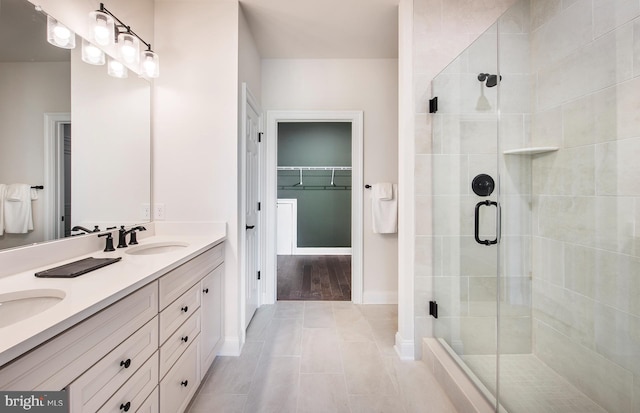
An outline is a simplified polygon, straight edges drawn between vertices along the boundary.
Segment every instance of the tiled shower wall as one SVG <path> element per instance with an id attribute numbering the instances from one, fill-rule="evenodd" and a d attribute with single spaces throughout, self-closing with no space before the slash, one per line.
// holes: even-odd
<path id="1" fill-rule="evenodd" d="M 560 151 L 532 157 L 533 334 L 536 355 L 610 412 L 640 412 L 640 80 L 640 2 L 619 0 L 537 1 L 532 2 L 532 64 L 535 86 L 532 145 L 559 146 Z"/>
<path id="2" fill-rule="evenodd" d="M 452 61 L 481 34 L 512 4 L 515 0 L 488 0 L 480 2 L 471 0 L 414 0 L 413 5 L 414 9 L 413 60 L 415 115 L 415 223 L 415 282 L 414 286 L 415 302 L 415 319 L 416 357 L 421 358 L 420 338 L 433 336 L 433 320 L 428 314 L 428 301 L 433 298 L 433 250 L 431 177 L 432 173 L 432 148 L 431 119 L 428 113 L 428 100 L 431 96 L 430 85 L 432 79 Z"/>

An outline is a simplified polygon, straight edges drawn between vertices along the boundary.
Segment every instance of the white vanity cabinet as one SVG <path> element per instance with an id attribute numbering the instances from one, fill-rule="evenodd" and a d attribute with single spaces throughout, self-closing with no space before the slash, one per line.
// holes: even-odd
<path id="1" fill-rule="evenodd" d="M 201 379 L 209 368 L 222 341 L 223 321 L 223 267 L 224 246 L 219 243 L 153 281 L 0 368 L 0 389 L 4 391 L 51 390 L 68 390 L 71 413 L 100 412 L 183 413 L 198 389 Z"/>

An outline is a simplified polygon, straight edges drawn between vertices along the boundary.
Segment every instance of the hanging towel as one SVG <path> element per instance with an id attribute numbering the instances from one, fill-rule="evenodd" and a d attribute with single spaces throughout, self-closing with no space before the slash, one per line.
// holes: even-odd
<path id="1" fill-rule="evenodd" d="M 4 184 L 0 184 L 0 235 L 1 237 L 4 233 L 4 205 L 6 190 L 6 185 Z"/>
<path id="2" fill-rule="evenodd" d="M 390 183 L 378 183 L 373 185 L 372 190 L 372 194 L 375 199 L 388 201 L 393 199 L 393 185 Z"/>
<path id="3" fill-rule="evenodd" d="M 24 234 L 33 229 L 32 208 L 31 204 L 32 198 L 32 190 L 29 184 L 12 184 L 7 186 L 4 201 L 4 231 L 7 233 Z"/>
<path id="4" fill-rule="evenodd" d="M 371 197 L 372 201 L 373 233 L 388 234 L 397 233 L 398 211 L 397 184 L 392 184 L 392 190 L 391 199 L 386 200 L 375 197 L 383 191 L 376 189 L 380 184 L 374 184 Z"/>

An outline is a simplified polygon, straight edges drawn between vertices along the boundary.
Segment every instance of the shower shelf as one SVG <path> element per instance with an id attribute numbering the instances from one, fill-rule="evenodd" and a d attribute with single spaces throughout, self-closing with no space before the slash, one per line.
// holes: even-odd
<path id="1" fill-rule="evenodd" d="M 526 148 L 523 148 L 504 151 L 503 154 L 508 155 L 534 155 L 552 152 L 556 151 L 560 148 L 556 147 L 530 147 Z"/>

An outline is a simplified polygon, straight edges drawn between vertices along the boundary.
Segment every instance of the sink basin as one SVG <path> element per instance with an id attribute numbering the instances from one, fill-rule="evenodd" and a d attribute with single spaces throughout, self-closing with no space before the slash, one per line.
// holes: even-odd
<path id="1" fill-rule="evenodd" d="M 64 291 L 53 289 L 38 289 L 34 290 L 26 290 L 0 294 L 0 328 L 5 327 L 39 314 L 59 303 L 65 296 Z"/>
<path id="2" fill-rule="evenodd" d="M 126 254 L 135 255 L 149 255 L 162 254 L 175 251 L 188 246 L 188 243 L 180 242 L 158 242 L 144 245 L 140 245 L 135 247 L 129 248 L 126 250 Z"/>

